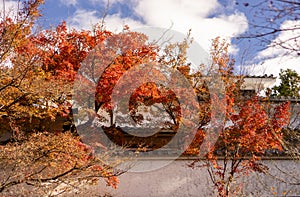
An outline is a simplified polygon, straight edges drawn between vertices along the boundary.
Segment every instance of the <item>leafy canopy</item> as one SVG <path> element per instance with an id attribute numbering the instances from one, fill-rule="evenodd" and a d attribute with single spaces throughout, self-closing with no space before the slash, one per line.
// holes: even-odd
<path id="1" fill-rule="evenodd" d="M 279 75 L 280 80 L 281 80 L 279 85 L 272 88 L 273 92 L 273 96 L 282 97 L 280 96 L 287 97 L 300 97 L 300 76 L 296 71 L 291 69 L 287 69 L 285 70 L 281 69 Z"/>

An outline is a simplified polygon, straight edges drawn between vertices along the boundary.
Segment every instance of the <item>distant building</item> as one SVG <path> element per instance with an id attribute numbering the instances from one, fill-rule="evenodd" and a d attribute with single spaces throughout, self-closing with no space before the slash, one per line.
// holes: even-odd
<path id="1" fill-rule="evenodd" d="M 276 77 L 272 76 L 274 75 L 267 76 L 269 75 L 265 75 L 263 76 L 245 76 L 243 79 L 243 83 L 241 88 L 242 90 L 242 95 L 247 96 L 252 96 L 259 92 L 264 90 L 267 88 L 271 88 L 276 82 Z"/>

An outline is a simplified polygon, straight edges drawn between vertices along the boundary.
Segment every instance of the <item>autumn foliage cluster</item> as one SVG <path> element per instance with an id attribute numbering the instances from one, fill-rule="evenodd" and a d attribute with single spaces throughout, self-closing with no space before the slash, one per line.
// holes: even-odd
<path id="1" fill-rule="evenodd" d="M 75 96 L 77 101 L 93 107 L 93 112 L 87 112 L 88 122 L 97 119 L 109 122 L 109 129 L 115 126 L 112 101 L 112 92 L 122 76 L 129 70 L 143 64 L 159 63 L 179 72 L 188 80 L 197 96 L 199 104 L 198 121 L 199 128 L 191 145 L 177 148 L 186 148 L 185 155 L 198 155 L 201 151 L 199 147 L 205 138 L 208 127 L 214 112 L 211 107 L 218 107 L 224 111 L 224 118 L 220 127 L 222 131 L 216 144 L 212 144 L 210 150 L 205 156 L 207 160 L 205 165 L 209 170 L 212 180 L 220 196 L 227 196 L 230 192 L 230 186 L 236 174 L 262 170 L 257 163 L 267 149 L 282 149 L 282 129 L 289 120 L 289 104 L 285 103 L 274 108 L 260 102 L 260 98 L 256 96 L 250 99 L 244 99 L 240 93 L 243 77 L 233 75 L 234 62 L 228 56 L 228 44 L 218 38 L 213 41 L 211 52 L 211 65 L 205 65 L 217 71 L 224 85 L 224 96 L 220 98 L 210 93 L 208 86 L 212 80 L 201 71 L 202 65 L 193 72 L 187 58 L 187 50 L 192 40 L 189 36 L 182 42 L 168 45 L 163 49 L 148 41 L 148 37 L 143 34 L 130 31 L 126 25 L 123 31 L 117 34 L 105 30 L 101 24 L 95 25 L 93 30 L 80 30 L 68 29 L 65 21 L 53 29 L 33 32 L 35 23 L 40 15 L 39 8 L 43 0 L 29 0 L 25 1 L 16 18 L 3 18 L 0 22 L 0 98 L 0 121 L 4 123 L 0 127 L 0 134 L 11 133 L 4 145 L 0 147 L 1 171 L 5 172 L 0 175 L 0 192 L 9 191 L 10 187 L 20 185 L 43 187 L 46 185 L 53 190 L 60 184 L 75 184 L 79 187 L 83 180 L 94 183 L 99 177 L 104 177 L 109 185 L 116 187 L 118 181 L 115 176 L 120 174 L 102 162 L 105 155 L 100 159 L 94 156 L 93 148 L 82 143 L 80 138 L 68 132 L 62 133 L 62 129 L 48 131 L 41 120 L 55 121 L 59 117 L 72 121 L 70 96 Z M 129 105 L 130 115 L 137 124 L 143 123 L 144 118 L 139 112 L 140 107 L 148 107 L 158 103 L 169 117 L 162 128 L 176 131 L 182 122 L 182 108 L 174 92 L 161 84 L 146 81 L 131 94 Z M 101 68 L 90 66 L 80 71 L 80 67 L 91 51 L 97 54 L 98 59 L 96 63 L 106 65 L 101 76 L 93 76 Z M 81 95 L 73 95 L 73 84 L 74 80 L 79 80 L 85 88 Z M 96 87 L 94 98 L 85 98 L 86 93 L 94 92 L 90 87 Z M 97 112 L 101 110 L 106 112 L 110 118 L 104 120 Z M 36 126 L 30 126 L 35 120 L 39 120 Z M 214 101 L 216 106 L 212 106 L 211 101 L 215 98 L 219 98 Z M 183 88 L 179 88 L 182 84 L 178 84 L 179 91 L 187 91 Z M 221 156 L 222 163 L 218 162 Z"/>
<path id="2" fill-rule="evenodd" d="M 267 172 L 267 167 L 259 162 L 263 156 L 265 156 L 267 150 L 275 150 L 282 151 L 284 146 L 283 138 L 284 136 L 283 128 L 289 124 L 290 118 L 290 103 L 286 102 L 276 105 L 270 105 L 268 98 L 255 95 L 249 98 L 242 95 L 241 88 L 243 81 L 243 76 L 234 76 L 232 71 L 234 61 L 229 58 L 228 51 L 228 44 L 221 42 L 218 38 L 213 41 L 212 61 L 219 66 L 225 88 L 224 98 L 218 101 L 220 109 L 224 108 L 225 116 L 224 121 L 221 125 L 221 131 L 218 140 L 211 148 L 205 157 L 207 159 L 204 164 L 197 160 L 191 164 L 191 167 L 207 167 L 211 179 L 217 192 L 218 196 L 229 196 L 233 194 L 240 195 L 240 186 L 232 184 L 238 178 L 251 172 L 257 172 L 262 173 Z M 190 153 L 202 151 L 196 148 L 202 142 L 206 135 L 205 128 L 199 128 L 199 132 L 187 152 Z"/>
<path id="3" fill-rule="evenodd" d="M 115 171 L 104 163 L 106 156 L 95 157 L 90 146 L 82 143 L 78 137 L 68 132 L 62 133 L 64 121 L 71 121 L 71 110 L 70 99 L 75 75 L 82 61 L 93 47 L 113 35 L 111 32 L 103 31 L 97 26 L 94 31 L 85 31 L 67 30 L 65 21 L 52 30 L 33 31 L 36 27 L 36 21 L 40 15 L 39 6 L 44 2 L 40 0 L 30 0 L 23 2 L 14 19 L 7 16 L 0 21 L 0 42 L 1 46 L 0 53 L 0 122 L 1 146 L 0 156 L 1 160 L 0 193 L 22 195 L 26 194 L 53 195 L 49 193 L 75 192 L 69 188 L 81 188 L 83 183 L 89 183 L 96 184 L 100 178 L 104 178 L 109 186 L 116 188 L 118 181 L 116 177 L 120 172 Z M 53 121 L 52 128 L 47 126 Z M 58 118 L 61 122 L 55 122 Z"/>

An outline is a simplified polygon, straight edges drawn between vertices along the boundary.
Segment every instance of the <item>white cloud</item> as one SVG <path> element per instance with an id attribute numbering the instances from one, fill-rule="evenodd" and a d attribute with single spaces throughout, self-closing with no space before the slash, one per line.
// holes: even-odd
<path id="1" fill-rule="evenodd" d="M 300 61 L 299 57 L 291 56 L 288 55 L 284 56 L 280 56 L 264 60 L 258 64 L 256 64 L 253 70 L 253 74 L 259 75 L 268 74 L 268 75 L 272 74 L 276 76 L 279 76 L 280 69 L 285 69 L 289 68 L 295 70 L 299 73 L 300 73 Z"/>
<path id="2" fill-rule="evenodd" d="M 141 16 L 147 25 L 156 26 L 166 28 L 173 24 L 172 29 L 179 31 L 185 34 L 187 33 L 189 29 L 192 29 L 192 35 L 204 48 L 204 49 L 208 50 L 212 39 L 218 36 L 229 39 L 233 36 L 240 34 L 247 29 L 247 20 L 244 14 L 237 12 L 230 15 L 218 15 L 218 13 L 222 12 L 222 6 L 215 0 L 208 1 L 204 0 L 192 1 L 194 0 L 163 0 L 165 1 L 157 0 L 150 1 L 146 0 L 139 0 L 135 10 L 138 15 Z M 207 17 L 213 14 L 217 15 L 211 19 Z M 232 46 L 232 51 L 237 51 L 237 49 Z"/>
<path id="3" fill-rule="evenodd" d="M 18 15 L 17 14 L 19 8 L 18 3 L 19 5 L 18 1 L 4 1 L 4 5 L 2 0 L 0 3 L 0 9 L 1 11 L 0 16 L 1 16 L 0 18 L 2 19 L 4 15 L 4 10 L 5 12 L 5 16 L 7 16 L 13 18 Z M 4 9 L 5 7 L 5 11 Z M 21 4 L 20 5 L 21 7 Z"/>
<path id="4" fill-rule="evenodd" d="M 181 32 L 185 35 L 192 28 L 192 35 L 195 39 L 207 52 L 210 48 L 211 40 L 218 36 L 225 38 L 230 41 L 233 36 L 243 33 L 248 27 L 246 18 L 244 14 L 239 12 L 235 12 L 229 15 L 223 14 L 223 7 L 219 4 L 217 0 L 196 0 L 198 1 L 190 0 L 141 0 L 133 0 L 125 2 L 122 0 L 110 0 L 111 5 L 116 2 L 130 3 L 130 5 L 134 11 L 134 14 L 142 19 L 144 25 L 165 28 L 172 26 L 171 29 Z M 132 30 L 141 25 L 142 23 L 131 18 L 121 18 L 119 13 L 113 15 L 108 15 L 105 21 L 106 21 L 107 29 L 112 31 L 121 30 L 124 24 L 128 24 Z M 91 22 L 98 22 L 101 18 L 96 16 L 96 12 L 78 10 L 70 22 L 77 27 L 86 28 L 91 26 Z M 95 3 L 106 2 L 105 0 L 89 0 L 90 2 Z M 231 52 L 235 54 L 238 50 L 235 46 L 231 46 Z M 212 15 L 215 17 L 208 17 Z"/>
<path id="5" fill-rule="evenodd" d="M 93 25 L 97 24 L 97 23 L 101 22 L 102 18 L 99 16 L 97 16 L 97 12 L 95 11 L 91 11 L 80 9 L 75 12 L 73 17 L 68 20 L 69 24 L 73 27 L 77 29 L 92 29 Z M 119 32 L 123 29 L 124 25 L 128 25 L 132 30 L 135 27 L 139 27 L 143 25 L 141 22 L 134 20 L 130 18 L 121 18 L 120 14 L 116 14 L 112 15 L 108 15 L 105 19 L 105 24 L 104 24 L 106 29 L 113 32 Z"/>
<path id="6" fill-rule="evenodd" d="M 143 16 L 144 19 L 150 23 L 150 25 L 155 24 L 162 21 L 172 19 L 178 19 L 182 18 L 183 19 L 187 17 L 206 17 L 210 14 L 214 12 L 215 9 L 219 7 L 217 0 L 212 0 L 208 1 L 200 0 L 196 1 L 192 0 L 163 0 L 165 1 L 158 0 L 154 0 L 150 1 L 146 0 L 139 0 L 135 2 L 137 2 L 136 11 L 139 15 Z"/>
<path id="7" fill-rule="evenodd" d="M 90 3 L 94 5 L 99 3 L 103 3 L 105 1 L 103 0 L 89 0 Z"/>
<path id="8" fill-rule="evenodd" d="M 280 29 L 284 30 L 285 29 L 295 29 L 294 31 L 288 30 L 290 31 L 282 31 L 278 36 L 278 37 L 273 40 L 269 45 L 267 49 L 260 52 L 258 58 L 267 58 L 279 56 L 286 54 L 287 50 L 282 47 L 291 48 L 295 48 L 299 49 L 300 47 L 300 20 L 296 21 L 292 21 L 288 20 L 290 21 L 286 21 L 281 25 Z M 283 47 L 278 46 L 278 44 L 282 45 Z"/>
<path id="9" fill-rule="evenodd" d="M 274 46 L 274 44 L 283 41 L 286 46 L 288 45 L 294 47 L 300 48 L 299 43 L 299 37 L 298 41 L 290 38 L 300 35 L 300 31 L 299 29 L 295 31 L 284 31 L 279 34 L 270 44 L 266 49 L 262 51 L 258 54 L 257 59 L 261 62 L 254 66 L 253 74 L 259 75 L 266 74 L 272 74 L 276 76 L 279 76 L 280 69 L 285 69 L 289 68 L 295 70 L 300 74 L 300 59 L 299 55 L 289 52 L 289 51 L 278 46 Z M 282 24 L 281 28 L 291 27 L 296 25 L 300 26 L 300 21 L 287 21 Z"/>
<path id="10" fill-rule="evenodd" d="M 279 73 L 280 73 L 280 69 L 283 69 L 284 70 L 289 68 L 290 69 L 294 70 L 299 73 L 300 73 L 300 61 L 299 57 L 291 56 L 278 56 L 280 57 L 271 58 L 264 61 L 258 64 L 253 65 L 252 68 L 251 72 L 248 73 L 251 75 L 259 75 L 261 76 L 265 74 L 270 75 L 272 74 L 273 75 L 277 77 L 276 82 L 274 85 L 276 85 L 280 84 Z"/>
<path id="11" fill-rule="evenodd" d="M 82 9 L 78 9 L 74 14 L 74 16 L 68 19 L 68 23 L 73 27 L 77 29 L 91 29 L 95 23 L 96 24 L 101 19 L 96 16 L 96 11 L 90 11 Z"/>
<path id="12" fill-rule="evenodd" d="M 130 18 L 121 18 L 119 14 L 113 14 L 115 15 L 110 15 L 105 18 L 105 25 L 107 30 L 114 32 L 119 32 L 123 29 L 124 25 L 127 25 L 132 29 L 143 26 L 143 24 L 141 22 L 134 20 Z"/>
<path id="13" fill-rule="evenodd" d="M 94 5 L 101 4 L 99 3 L 103 4 L 103 3 L 107 4 L 109 1 L 109 5 L 115 4 L 115 3 L 119 2 L 123 2 L 126 0 L 90 0 L 88 1 Z"/>
<path id="14" fill-rule="evenodd" d="M 78 4 L 77 0 L 60 0 L 61 3 L 67 6 L 76 6 Z"/>

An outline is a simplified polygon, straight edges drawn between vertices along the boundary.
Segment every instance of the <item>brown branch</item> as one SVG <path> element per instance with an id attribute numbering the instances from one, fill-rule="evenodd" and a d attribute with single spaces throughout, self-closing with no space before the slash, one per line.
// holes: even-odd
<path id="1" fill-rule="evenodd" d="M 276 0 L 276 1 L 290 4 L 295 5 L 296 5 L 300 6 L 300 2 L 293 1 L 285 0 Z"/>

